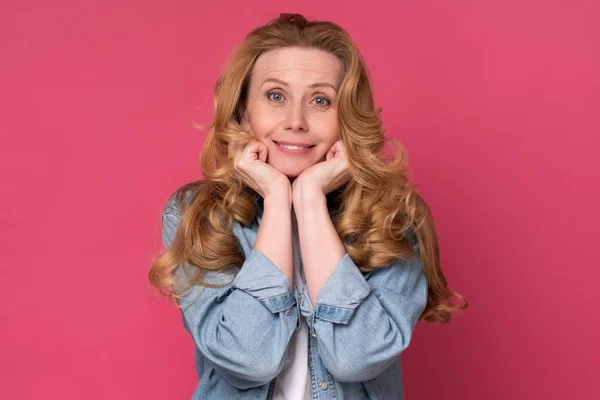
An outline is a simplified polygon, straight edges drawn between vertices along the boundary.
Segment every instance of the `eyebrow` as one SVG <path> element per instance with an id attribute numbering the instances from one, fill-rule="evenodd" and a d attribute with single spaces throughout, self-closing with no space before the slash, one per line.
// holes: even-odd
<path id="1" fill-rule="evenodd" d="M 326 86 L 331 87 L 337 94 L 337 90 L 338 91 L 336 87 L 330 83 L 326 82 L 317 82 L 309 85 L 310 88 L 313 88 Z M 288 86 L 290 85 L 286 82 L 282 80 L 275 78 L 268 78 L 262 83 L 261 88 L 265 83 L 270 82 L 272 82 L 280 84 L 283 86 Z"/>

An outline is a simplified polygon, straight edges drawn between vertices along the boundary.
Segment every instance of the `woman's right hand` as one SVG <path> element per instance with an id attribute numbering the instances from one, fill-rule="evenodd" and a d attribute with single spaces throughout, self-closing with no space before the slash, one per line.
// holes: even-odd
<path id="1" fill-rule="evenodd" d="M 291 184 L 288 177 L 273 167 L 266 163 L 268 151 L 267 147 L 261 142 L 257 140 L 253 140 L 245 145 L 229 143 L 229 154 L 233 159 L 234 170 L 240 175 L 243 182 L 254 190 L 260 195 L 265 198 L 273 194 L 291 192 Z M 248 135 L 247 131 L 240 133 Z"/>

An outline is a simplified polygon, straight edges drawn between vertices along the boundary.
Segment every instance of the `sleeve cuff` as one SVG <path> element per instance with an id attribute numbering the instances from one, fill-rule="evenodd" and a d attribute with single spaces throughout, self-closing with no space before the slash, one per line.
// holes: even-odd
<path id="1" fill-rule="evenodd" d="M 288 309 L 293 306 L 296 302 L 294 294 L 292 290 L 289 286 L 289 279 L 282 271 L 278 269 L 268 257 L 257 249 L 252 249 L 248 255 L 243 266 L 233 282 L 233 288 L 241 290 L 256 298 L 268 309 L 273 313 L 277 313 Z"/>
<path id="2" fill-rule="evenodd" d="M 338 263 L 327 281 L 319 292 L 316 303 L 315 318 L 335 323 L 344 324 L 348 324 L 355 310 L 370 293 L 370 287 L 363 275 L 350 257 L 347 252 Z"/>

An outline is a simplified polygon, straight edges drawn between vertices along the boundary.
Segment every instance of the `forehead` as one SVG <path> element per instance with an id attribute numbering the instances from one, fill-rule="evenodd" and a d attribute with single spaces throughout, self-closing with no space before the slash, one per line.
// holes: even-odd
<path id="1" fill-rule="evenodd" d="M 343 77 L 344 66 L 340 60 L 334 55 L 328 52 L 316 49 L 294 48 L 283 48 L 268 51 L 259 56 L 252 70 L 252 81 L 256 84 L 261 84 L 266 78 L 277 78 L 288 81 L 290 84 L 297 83 L 305 83 L 309 84 L 313 82 L 323 81 L 328 82 L 336 86 L 340 84 Z"/>

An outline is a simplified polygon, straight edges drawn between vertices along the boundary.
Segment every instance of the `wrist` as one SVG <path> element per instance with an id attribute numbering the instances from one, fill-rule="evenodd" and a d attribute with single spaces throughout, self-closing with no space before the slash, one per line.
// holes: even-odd
<path id="1" fill-rule="evenodd" d="M 294 188 L 292 203 L 297 216 L 302 215 L 304 210 L 309 210 L 311 213 L 321 209 L 327 210 L 327 200 L 325 195 L 321 191 L 316 188 L 303 187 L 301 188 Z"/>
<path id="2" fill-rule="evenodd" d="M 285 185 L 279 186 L 270 191 L 264 197 L 264 208 L 272 208 L 274 207 L 290 211 L 292 206 L 292 193 L 291 186 L 288 184 L 287 188 Z"/>
<path id="3" fill-rule="evenodd" d="M 292 200 L 294 205 L 300 206 L 305 203 L 318 202 L 325 199 L 325 195 L 322 190 L 316 185 L 308 183 L 298 181 L 294 183 L 292 192 Z"/>
<path id="4" fill-rule="evenodd" d="M 290 203 L 291 201 L 292 187 L 288 177 L 284 176 L 278 179 L 270 186 L 267 192 L 266 190 L 263 197 L 265 200 L 270 199 L 278 199 L 275 201 L 280 201 L 281 198 L 289 198 Z"/>

